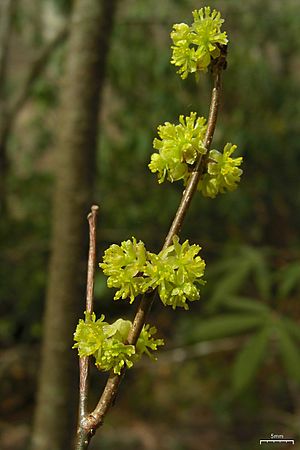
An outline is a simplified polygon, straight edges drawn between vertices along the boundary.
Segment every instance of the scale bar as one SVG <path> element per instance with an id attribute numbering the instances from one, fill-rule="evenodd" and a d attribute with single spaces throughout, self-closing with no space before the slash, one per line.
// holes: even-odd
<path id="1" fill-rule="evenodd" d="M 261 439 L 260 441 L 260 445 L 264 443 L 289 443 L 293 445 L 295 444 L 293 443 L 295 443 L 293 439 Z"/>

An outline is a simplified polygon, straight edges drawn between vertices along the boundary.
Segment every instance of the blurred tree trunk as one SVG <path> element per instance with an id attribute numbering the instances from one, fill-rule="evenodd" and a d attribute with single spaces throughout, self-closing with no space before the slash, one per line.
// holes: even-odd
<path id="1" fill-rule="evenodd" d="M 17 1 L 18 0 L 3 0 L 0 4 L 0 213 L 2 214 L 5 209 L 5 181 L 7 164 L 6 145 L 2 145 L 2 136 L 4 133 L 4 125 L 6 118 L 6 91 L 5 93 L 6 85 L 6 78 L 8 54 L 12 27 L 12 21 Z"/>
<path id="2" fill-rule="evenodd" d="M 61 107 L 58 116 L 58 135 L 56 151 L 56 184 L 53 207 L 53 235 L 45 313 L 42 358 L 32 440 L 32 450 L 66 450 L 71 448 L 77 410 L 77 387 L 78 377 L 76 352 L 71 350 L 74 329 L 79 315 L 83 313 L 85 271 L 87 254 L 86 247 L 88 232 L 86 216 L 92 201 L 93 193 L 93 179 L 95 174 L 98 114 L 104 80 L 106 63 L 117 0 L 76 0 L 72 15 L 65 73 L 62 89 Z"/>

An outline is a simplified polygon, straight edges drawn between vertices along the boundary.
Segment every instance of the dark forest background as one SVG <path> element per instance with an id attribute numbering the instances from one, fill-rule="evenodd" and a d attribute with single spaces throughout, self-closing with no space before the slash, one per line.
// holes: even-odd
<path id="1" fill-rule="evenodd" d="M 300 132 L 300 6 L 297 0 L 210 0 L 209 5 L 221 11 L 229 37 L 228 64 L 224 77 L 221 111 L 212 148 L 222 148 L 227 141 L 235 143 L 244 159 L 242 179 L 238 190 L 212 200 L 196 195 L 182 231 L 182 237 L 202 246 L 202 255 L 207 262 L 206 281 L 201 301 L 192 304 L 189 312 L 154 306 L 150 319 L 166 342 L 155 363 L 142 362 L 126 375 L 115 406 L 92 444 L 91 449 L 192 450 L 252 450 L 259 447 L 259 441 L 273 433 L 295 439 L 295 448 L 300 448 L 300 259 Z M 81 167 L 91 151 L 86 147 L 69 159 L 77 175 L 69 186 L 67 201 L 54 180 L 73 176 L 63 164 L 64 145 L 61 136 L 71 111 L 78 111 L 79 99 L 69 99 L 67 113 L 63 114 L 66 84 L 62 82 L 70 49 L 76 67 L 76 54 L 70 45 L 69 23 L 74 5 L 71 0 L 1 0 L 0 11 L 0 192 L 1 211 L 0 310 L 0 449 L 29 449 L 40 368 L 45 299 L 56 295 L 54 287 L 49 295 L 49 262 L 52 251 L 64 243 L 53 243 L 59 224 L 74 220 L 80 211 L 82 226 L 81 251 L 87 253 L 88 226 L 85 218 L 93 201 L 100 205 L 98 236 L 98 262 L 107 246 L 135 236 L 144 241 L 151 251 L 159 251 L 181 196 L 181 183 L 157 185 L 156 178 L 147 168 L 157 127 L 165 121 L 176 122 L 179 115 L 194 111 L 207 117 L 211 83 L 209 75 L 182 81 L 170 63 L 170 33 L 173 23 L 191 21 L 191 10 L 204 6 L 209 2 L 184 0 L 172 1 L 124 0 L 117 3 L 111 30 L 100 24 L 106 35 L 105 73 L 100 73 L 99 117 L 94 113 L 97 141 L 91 140 L 90 146 L 95 147 L 94 163 L 88 163 L 82 172 L 86 182 L 82 191 L 82 209 L 69 207 L 74 198 L 81 198 Z M 126 302 L 114 302 L 100 268 L 96 274 L 95 305 L 97 315 L 104 313 L 109 322 L 120 316 L 132 318 L 135 308 Z M 74 321 L 84 314 L 84 292 L 79 288 L 72 293 Z M 93 386 L 91 405 L 95 403 L 106 377 L 95 370 L 92 374 Z M 68 255 L 84 278 L 85 266 L 70 243 Z M 63 196 L 59 214 L 52 211 L 59 195 Z M 77 383 L 76 365 L 68 381 Z M 85 23 L 78 18 L 76 30 Z M 71 358 L 76 358 L 75 351 L 70 349 Z M 85 196 L 89 181 L 92 188 Z M 62 390 L 52 395 L 64 396 Z M 95 48 L 100 55 L 104 47 Z"/>

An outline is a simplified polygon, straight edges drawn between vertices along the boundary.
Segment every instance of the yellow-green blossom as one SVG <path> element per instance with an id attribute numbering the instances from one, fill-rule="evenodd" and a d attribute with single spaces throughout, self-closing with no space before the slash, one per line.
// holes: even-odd
<path id="1" fill-rule="evenodd" d="M 173 244 L 166 249 L 162 250 L 158 255 L 151 255 L 151 262 L 147 264 L 146 273 L 149 278 L 149 285 L 153 287 L 158 287 L 158 291 L 160 298 L 165 305 L 170 305 L 174 309 L 177 307 L 182 307 L 185 309 L 189 309 L 187 301 L 194 301 L 200 299 L 200 291 L 198 286 L 205 283 L 202 279 L 205 268 L 205 262 L 198 254 L 201 249 L 197 244 L 190 245 L 187 239 L 181 246 L 178 236 L 173 237 Z"/>
<path id="2" fill-rule="evenodd" d="M 90 356 L 94 356 L 97 368 L 102 371 L 108 371 L 113 370 L 115 374 L 120 374 L 123 368 L 130 368 L 144 353 L 153 358 L 151 351 L 157 350 L 157 347 L 164 344 L 163 339 L 154 339 L 153 336 L 156 332 L 156 328 L 149 325 L 144 326 L 138 339 L 136 346 L 130 345 L 126 342 L 132 323 L 127 320 L 119 319 L 111 325 L 104 321 L 104 315 L 97 321 L 94 312 L 92 315 L 86 314 L 85 320 L 80 320 L 75 332 L 74 337 L 75 343 L 73 348 L 78 348 L 79 357 Z"/>
<path id="3" fill-rule="evenodd" d="M 204 117 L 197 117 L 197 113 L 193 112 L 185 118 L 182 114 L 179 118 L 179 124 L 175 125 L 168 122 L 158 127 L 158 134 L 160 139 L 155 138 L 153 142 L 153 147 L 159 152 L 152 155 L 149 167 L 153 173 L 157 172 L 158 178 L 158 182 L 161 183 L 166 179 L 172 182 L 178 180 L 187 178 L 189 170 L 189 166 L 193 165 L 200 154 L 204 154 L 206 150 L 204 147 L 203 142 L 207 126 L 206 121 Z"/>
<path id="4" fill-rule="evenodd" d="M 80 357 L 92 355 L 99 349 L 103 342 L 105 338 L 103 327 L 106 323 L 104 321 L 104 315 L 101 315 L 100 319 L 96 320 L 96 316 L 95 313 L 89 314 L 85 312 L 85 320 L 80 319 L 75 331 L 74 336 L 74 340 L 78 342 L 72 348 L 78 348 L 78 352 Z"/>
<path id="5" fill-rule="evenodd" d="M 198 190 L 200 190 L 204 196 L 207 196 L 213 198 L 219 193 L 223 193 L 227 191 L 231 191 L 235 190 L 243 172 L 239 167 L 241 164 L 243 159 L 242 157 L 234 158 L 230 157 L 238 146 L 227 143 L 224 148 L 223 153 L 221 153 L 216 150 L 211 150 L 209 153 L 209 159 L 207 173 L 203 176 L 198 185 Z"/>
<path id="6" fill-rule="evenodd" d="M 151 359 L 156 359 L 150 351 L 151 350 L 156 351 L 158 346 L 160 346 L 164 345 L 164 341 L 161 339 L 156 339 L 152 337 L 157 333 L 157 330 L 155 326 L 151 326 L 148 324 L 143 327 L 143 328 L 139 337 L 136 345 L 136 349 L 137 355 L 142 356 L 143 354 L 147 354 Z"/>
<path id="7" fill-rule="evenodd" d="M 191 26 L 184 23 L 174 25 L 171 33 L 171 37 L 174 45 L 172 47 L 173 52 L 171 62 L 173 64 L 179 68 L 178 72 L 184 80 L 190 73 L 195 73 L 197 70 L 202 71 L 206 71 L 212 60 L 220 56 L 220 46 L 228 43 L 226 32 L 221 32 L 221 27 L 224 21 L 221 17 L 220 13 L 215 10 L 211 11 L 210 7 L 205 7 L 198 10 L 193 10 L 193 16 L 194 20 Z"/>
<path id="8" fill-rule="evenodd" d="M 204 273 L 205 263 L 198 254 L 201 248 L 197 245 L 190 245 L 187 240 L 182 244 L 179 243 L 179 239 L 176 235 L 173 239 L 173 244 L 158 254 L 147 252 L 142 241 L 137 244 L 135 238 L 131 241 L 122 242 L 120 247 L 114 244 L 106 251 L 103 260 L 105 262 L 99 265 L 105 269 L 105 274 L 109 275 L 108 281 L 113 277 L 113 283 L 108 282 L 108 286 L 116 287 L 120 288 L 117 294 L 117 298 L 130 298 L 131 303 L 139 293 L 154 291 L 157 287 L 160 298 L 165 305 L 170 305 L 175 309 L 178 305 L 188 310 L 187 300 L 191 301 L 198 300 L 200 296 L 198 285 L 204 283 L 201 279 Z M 124 263 L 124 258 L 120 252 L 124 247 L 129 248 L 131 257 L 126 260 L 128 266 Z M 112 333 L 112 326 L 105 325 L 105 333 Z M 131 264 L 138 265 L 134 272 L 131 271 Z M 123 285 L 119 282 L 126 278 L 126 284 Z M 119 258 L 114 259 L 112 255 L 116 253 Z M 119 333 L 119 324 L 115 323 L 114 327 L 118 327 Z M 125 335 L 128 331 L 125 328 Z M 131 273 L 135 274 L 130 277 Z M 144 255 L 140 258 L 140 254 Z"/>
<path id="9" fill-rule="evenodd" d="M 126 344 L 115 338 L 111 338 L 105 340 L 102 345 L 99 349 L 94 355 L 95 359 L 95 364 L 98 369 L 102 371 L 109 371 L 113 368 L 114 373 L 120 375 L 121 371 L 124 367 L 130 368 L 133 366 L 135 353 L 135 346 Z"/>
<path id="10" fill-rule="evenodd" d="M 103 269 L 104 274 L 108 276 L 107 285 L 118 289 L 114 298 L 116 299 L 123 298 L 121 299 L 130 298 L 131 303 L 137 295 L 145 292 L 144 280 L 140 273 L 142 273 L 147 257 L 147 253 L 143 243 L 141 241 L 137 242 L 135 238 L 131 240 L 123 241 L 120 246 L 115 244 L 111 245 L 105 252 L 102 263 L 98 265 Z"/>

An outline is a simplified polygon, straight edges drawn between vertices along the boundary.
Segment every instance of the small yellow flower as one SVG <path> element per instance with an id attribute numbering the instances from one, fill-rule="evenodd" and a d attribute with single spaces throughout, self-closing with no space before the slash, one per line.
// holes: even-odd
<path id="1" fill-rule="evenodd" d="M 180 68 L 178 72 L 184 80 L 189 74 L 198 71 L 202 71 L 206 72 L 212 60 L 220 56 L 220 45 L 226 45 L 228 41 L 226 32 L 221 32 L 221 27 L 224 21 L 221 17 L 220 13 L 215 10 L 211 11 L 210 7 L 205 7 L 198 10 L 193 11 L 193 15 L 194 21 L 191 26 L 183 23 L 174 25 L 171 33 L 171 37 L 174 45 L 171 47 L 173 51 L 171 63 Z"/>

